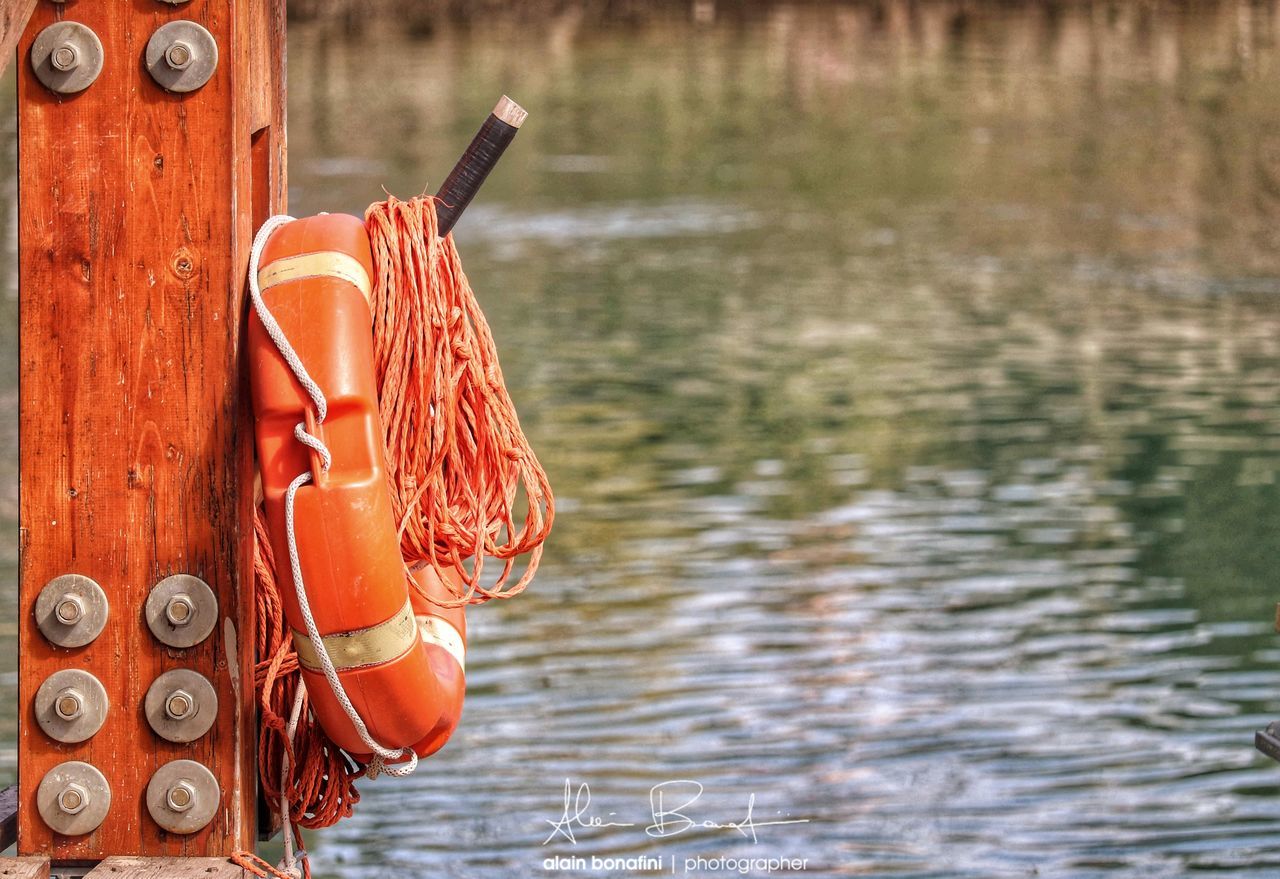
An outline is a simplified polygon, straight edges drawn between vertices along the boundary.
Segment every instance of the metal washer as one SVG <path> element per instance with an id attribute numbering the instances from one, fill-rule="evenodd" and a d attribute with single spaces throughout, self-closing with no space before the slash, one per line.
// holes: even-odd
<path id="1" fill-rule="evenodd" d="M 87 740 L 98 732 L 106 719 L 109 707 L 109 700 L 104 686 L 92 673 L 79 669 L 63 669 L 52 674 L 39 686 L 34 699 L 34 708 L 38 724 L 49 737 L 59 742 L 75 743 Z M 80 716 L 70 720 L 63 719 L 54 711 L 59 694 L 68 688 L 77 690 L 81 696 L 82 710 Z"/>
<path id="2" fill-rule="evenodd" d="M 76 574 L 66 574 L 55 578 L 45 585 L 37 597 L 34 611 L 37 623 L 43 635 L 52 643 L 58 646 L 70 648 L 85 646 L 97 638 L 105 626 L 109 616 L 109 606 L 106 594 L 96 582 L 87 576 Z M 57 616 L 57 607 L 66 596 L 75 596 L 83 605 L 83 616 L 72 624 L 63 623 Z"/>
<path id="3" fill-rule="evenodd" d="M 37 35 L 30 50 L 30 59 L 34 72 L 43 85 L 58 94 L 73 94 L 84 90 L 96 80 L 103 68 L 104 54 L 101 42 L 95 33 L 82 23 L 71 21 L 61 21 L 48 26 Z M 70 47 L 76 53 L 77 63 L 71 70 L 60 70 L 53 66 L 52 56 L 55 50 L 64 47 Z"/>
<path id="4" fill-rule="evenodd" d="M 198 23 L 188 20 L 176 20 L 161 26 L 148 41 L 145 52 L 145 64 L 153 79 L 163 88 L 170 92 L 185 93 L 197 90 L 206 84 L 213 75 L 218 65 L 219 55 L 216 40 L 210 32 Z M 177 42 L 185 43 L 190 51 L 189 62 L 181 68 L 173 67 L 166 58 L 166 52 Z"/>
<path id="5" fill-rule="evenodd" d="M 37 808 L 44 822 L 57 833 L 70 836 L 83 835 L 91 832 L 100 826 L 108 813 L 111 802 L 111 788 L 103 775 L 95 766 L 79 761 L 68 761 L 55 766 L 44 776 L 37 790 Z M 73 782 L 87 790 L 89 802 L 82 810 L 74 814 L 66 813 L 59 804 L 58 797 Z"/>
<path id="6" fill-rule="evenodd" d="M 205 640 L 214 629 L 218 616 L 216 596 L 205 581 L 189 574 L 178 574 L 163 579 L 152 590 L 147 599 L 145 610 L 146 621 L 150 630 L 157 639 L 168 646 L 179 648 L 191 647 Z M 190 621 L 183 625 L 174 625 L 166 615 L 166 609 L 171 599 L 182 594 L 188 595 L 192 602 Z"/>
<path id="7" fill-rule="evenodd" d="M 148 689 L 144 702 L 144 713 L 153 731 L 162 738 L 172 742 L 183 743 L 194 741 L 207 733 L 216 719 L 218 708 L 217 694 L 212 684 L 206 677 L 190 669 L 173 669 L 159 676 Z M 166 704 L 171 694 L 178 689 L 185 690 L 194 700 L 193 711 L 189 716 L 175 720 L 166 713 Z"/>
<path id="8" fill-rule="evenodd" d="M 155 772 L 147 786 L 146 797 L 147 808 L 152 818 L 164 829 L 174 833 L 185 834 L 194 833 L 207 825 L 217 812 L 221 804 L 221 792 L 217 780 L 210 770 L 200 763 L 180 758 L 163 765 Z M 175 811 L 167 801 L 170 788 L 182 781 L 188 782 L 194 793 L 193 801 L 185 811 Z"/>

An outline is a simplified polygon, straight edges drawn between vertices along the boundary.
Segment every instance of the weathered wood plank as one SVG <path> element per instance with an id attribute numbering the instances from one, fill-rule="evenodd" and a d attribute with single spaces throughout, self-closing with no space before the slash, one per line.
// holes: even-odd
<path id="1" fill-rule="evenodd" d="M 86 874 L 86 879 L 243 879 L 250 875 L 240 867 L 223 858 L 147 858 L 118 856 L 105 859 L 95 868 Z"/>
<path id="2" fill-rule="evenodd" d="M 256 722 L 252 687 L 254 620 L 251 592 L 252 428 L 241 365 L 245 270 L 257 213 L 283 209 L 283 0 L 193 0 L 178 7 L 165 3 L 39 3 L 18 47 L 21 56 L 43 26 L 70 14 L 97 32 L 107 52 L 103 73 L 86 91 L 69 98 L 52 95 L 23 64 L 18 74 L 20 190 L 20 501 L 19 852 L 49 854 L 57 861 L 91 861 L 114 855 L 213 856 L 253 847 L 256 827 Z M 53 671 L 71 666 L 90 670 L 106 687 L 111 707 L 101 731 L 81 744 L 56 744 L 33 722 L 31 705 L 36 689 Z M 172 573 L 191 573 L 207 581 L 217 595 L 220 623 L 207 641 L 186 650 L 164 648 L 150 635 L 141 610 L 154 583 Z M 49 644 L 34 623 L 33 606 L 40 589 L 55 575 L 83 573 L 100 583 L 112 604 L 108 626 L 95 642 L 69 651 Z M 73 838 L 52 833 L 36 809 L 36 788 L 49 769 L 66 760 L 85 760 L 103 771 L 112 789 L 111 810 L 97 831 Z M 222 804 L 209 826 L 189 835 L 169 834 L 152 821 L 145 805 L 146 782 L 161 765 L 178 758 L 194 759 L 213 771 L 221 787 Z M 139 706 L 157 675 L 182 666 L 209 677 L 219 696 L 213 730 L 189 745 L 162 741 L 151 731 Z M 220 48 L 220 66 L 205 87 L 186 95 L 169 94 L 154 83 L 139 60 L 155 28 L 177 18 L 194 20 L 210 30 Z"/>
<path id="3" fill-rule="evenodd" d="M 4 850 L 15 843 L 17 839 L 18 787 L 14 785 L 0 791 L 0 851 Z M 0 875 L 4 875 L 1 871 Z"/>
<path id="4" fill-rule="evenodd" d="M 0 879 L 49 879 L 50 873 L 50 867 L 49 860 L 45 857 L 23 857 L 19 858 L 0 858 Z"/>
<path id="5" fill-rule="evenodd" d="M 35 8 L 37 0 L 0 0 L 0 75 L 6 70 L 8 65 L 15 58 L 15 51 L 20 38 Z"/>

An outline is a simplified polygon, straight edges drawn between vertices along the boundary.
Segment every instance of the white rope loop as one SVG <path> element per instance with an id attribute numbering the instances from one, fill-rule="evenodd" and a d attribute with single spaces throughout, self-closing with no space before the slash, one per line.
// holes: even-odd
<path id="1" fill-rule="evenodd" d="M 285 496 L 286 531 L 291 572 L 305 628 L 329 686 L 363 743 L 373 756 L 365 772 L 370 779 L 382 774 L 398 777 L 408 776 L 416 769 L 418 758 L 412 748 L 389 749 L 375 741 L 348 697 L 312 614 L 305 588 L 297 545 L 294 517 L 295 496 L 298 489 L 312 480 L 311 471 L 303 471 L 290 483 Z M 315 406 L 317 423 L 323 423 L 327 411 L 327 402 L 321 388 L 310 376 L 301 360 L 263 300 L 257 276 L 262 252 L 271 234 L 295 218 L 278 214 L 267 220 L 257 233 L 250 253 L 249 280 L 250 295 L 257 316 L 288 366 Z M 296 440 L 319 454 L 325 473 L 331 468 L 332 456 L 322 440 L 307 431 L 304 421 L 295 427 Z M 408 758 L 405 766 L 390 766 L 389 761 Z"/>
<path id="2" fill-rule="evenodd" d="M 305 422 L 300 422 L 295 428 L 294 434 L 297 441 L 317 452 L 321 456 L 323 472 L 328 473 L 332 463 L 332 456 L 327 447 L 321 440 L 307 431 Z"/>
<path id="3" fill-rule="evenodd" d="M 317 423 L 323 423 L 327 414 L 327 402 L 321 389 L 312 378 L 263 300 L 258 279 L 258 270 L 262 253 L 271 235 L 279 228 L 296 219 L 291 216 L 275 215 L 268 219 L 259 230 L 251 247 L 249 270 L 249 282 L 250 294 L 256 314 L 288 366 L 311 399 L 316 409 Z"/>

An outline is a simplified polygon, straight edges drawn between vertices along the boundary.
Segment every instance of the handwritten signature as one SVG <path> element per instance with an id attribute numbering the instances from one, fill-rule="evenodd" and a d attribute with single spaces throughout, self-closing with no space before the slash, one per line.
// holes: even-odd
<path id="1" fill-rule="evenodd" d="M 644 829 L 647 835 L 654 838 L 672 837 L 696 828 L 731 829 L 758 843 L 757 829 L 766 826 L 809 823 L 809 819 L 757 820 L 754 816 L 756 793 L 751 793 L 747 802 L 745 817 L 738 821 L 721 822 L 698 819 L 687 813 L 704 793 L 704 786 L 699 781 L 681 779 L 662 782 L 651 787 L 649 796 L 651 822 Z M 575 828 L 634 827 L 639 823 L 609 820 L 589 812 L 591 797 L 589 785 L 584 781 L 574 788 L 571 779 L 566 778 L 564 788 L 563 811 L 559 819 L 543 819 L 553 828 L 542 844 L 546 845 L 558 837 L 576 845 Z M 610 812 L 607 817 L 612 818 L 616 813 Z"/>

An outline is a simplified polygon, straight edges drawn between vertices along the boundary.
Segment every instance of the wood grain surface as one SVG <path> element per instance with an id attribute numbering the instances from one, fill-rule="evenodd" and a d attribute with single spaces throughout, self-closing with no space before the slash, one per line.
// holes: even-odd
<path id="1" fill-rule="evenodd" d="M 0 851 L 6 850 L 17 841 L 17 831 L 18 790 L 15 784 L 0 791 Z M 5 875 L 0 870 L 0 876 Z"/>
<path id="2" fill-rule="evenodd" d="M 161 858 L 156 859 L 118 856 L 106 859 L 85 875 L 87 879 L 242 879 L 248 875 L 243 869 L 225 859 L 215 858 L 185 858 L 181 859 Z"/>
<path id="3" fill-rule="evenodd" d="M 0 0 L 0 75 L 4 72 L 15 57 L 15 48 L 36 6 L 37 0 Z"/>
<path id="4" fill-rule="evenodd" d="M 284 209 L 284 0 L 197 0 L 178 6 L 147 0 L 59 4 L 41 0 L 19 44 L 20 453 L 21 563 L 20 606 L 19 853 L 41 853 L 57 860 L 92 860 L 114 855 L 221 856 L 253 845 L 256 827 L 255 715 L 252 690 L 253 646 L 250 410 L 242 367 L 245 273 L 252 232 L 267 213 Z M 66 760 L 85 760 L 103 771 L 112 789 L 112 806 L 101 828 L 83 837 L 56 836 L 36 811 L 35 792 L 47 770 Z M 221 807 L 209 826 L 187 837 L 165 832 L 151 820 L 145 805 L 145 785 L 158 767 L 178 757 L 196 760 L 211 768 L 222 789 Z M 34 720 L 32 698 L 49 673 L 71 667 L 89 670 L 105 684 L 111 704 L 104 728 L 86 742 L 62 745 L 45 736 Z M 110 596 L 110 619 L 101 637 L 83 648 L 58 649 L 43 638 L 32 615 L 36 596 L 48 580 L 65 572 L 92 576 Z M 189 745 L 162 741 L 150 730 L 140 708 L 147 688 L 160 673 L 175 668 L 193 668 L 213 680 L 220 703 L 212 731 Z M 142 606 L 154 583 L 175 572 L 206 579 L 218 597 L 220 622 L 208 640 L 188 650 L 166 648 L 151 636 Z M 64 17 L 90 26 L 104 43 L 104 73 L 85 92 L 59 97 L 38 83 L 25 56 L 40 29 Z M 175 19 L 195 20 L 214 34 L 221 60 L 210 83 L 188 95 L 167 94 L 153 82 L 141 61 L 147 41 L 158 26 Z"/>
<path id="5" fill-rule="evenodd" d="M 50 864 L 47 857 L 23 857 L 21 858 L 0 858 L 0 879 L 49 879 L 50 873 Z"/>

